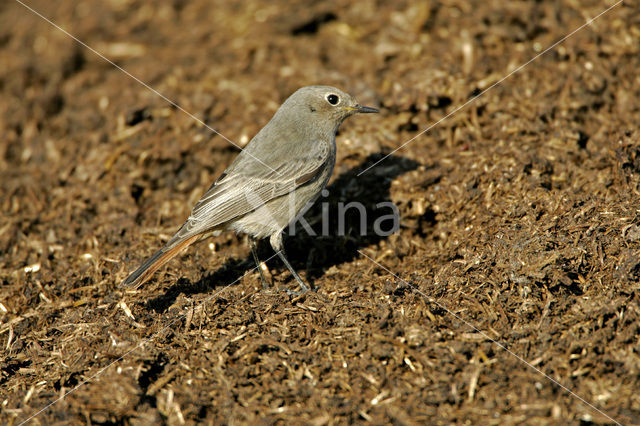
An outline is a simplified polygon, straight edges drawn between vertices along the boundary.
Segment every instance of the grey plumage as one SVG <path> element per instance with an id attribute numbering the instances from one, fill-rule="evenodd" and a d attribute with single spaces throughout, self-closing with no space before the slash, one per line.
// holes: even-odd
<path id="1" fill-rule="evenodd" d="M 303 291 L 309 290 L 286 259 L 282 245 L 282 230 L 294 220 L 307 203 L 315 201 L 328 182 L 335 164 L 336 152 L 335 135 L 340 124 L 349 116 L 359 112 L 363 113 L 378 112 L 373 108 L 360 106 L 352 96 L 330 86 L 310 86 L 299 89 L 284 102 L 267 125 L 266 124 L 195 205 L 188 219 L 166 245 L 121 283 L 126 287 L 137 287 L 142 284 L 160 267 L 192 243 L 216 230 L 231 230 L 247 234 L 253 239 L 269 237 L 271 244 L 299 283 Z"/>

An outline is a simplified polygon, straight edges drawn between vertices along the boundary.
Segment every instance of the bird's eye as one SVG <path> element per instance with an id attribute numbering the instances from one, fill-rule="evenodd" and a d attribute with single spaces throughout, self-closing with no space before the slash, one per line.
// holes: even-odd
<path id="1" fill-rule="evenodd" d="M 337 105 L 339 101 L 339 97 L 337 95 L 333 94 L 329 94 L 326 98 L 328 102 L 332 105 Z"/>

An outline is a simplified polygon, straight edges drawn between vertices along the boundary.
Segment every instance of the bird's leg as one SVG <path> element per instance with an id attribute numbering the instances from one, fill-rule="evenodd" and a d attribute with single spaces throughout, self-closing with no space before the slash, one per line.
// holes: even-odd
<path id="1" fill-rule="evenodd" d="M 287 259 L 285 254 L 283 245 L 282 240 L 282 232 L 271 235 L 270 242 L 272 247 L 299 284 L 301 288 L 301 290 L 297 292 L 293 292 L 289 290 L 286 291 L 292 295 L 299 295 L 307 293 L 310 289 L 304 282 L 301 278 L 293 268 Z"/>
<path id="2" fill-rule="evenodd" d="M 293 292 L 289 290 L 286 291 L 292 295 L 299 295 L 307 293 L 310 289 L 309 288 L 293 268 L 287 259 L 283 250 L 279 250 L 277 253 L 280 258 L 295 278 L 300 286 L 301 290 L 297 292 Z"/>
<path id="3" fill-rule="evenodd" d="M 269 287 L 264 275 L 259 258 L 257 253 L 256 242 L 255 238 L 251 237 L 250 236 L 249 241 L 250 247 L 253 254 L 254 260 L 259 271 L 264 290 L 268 289 Z"/>

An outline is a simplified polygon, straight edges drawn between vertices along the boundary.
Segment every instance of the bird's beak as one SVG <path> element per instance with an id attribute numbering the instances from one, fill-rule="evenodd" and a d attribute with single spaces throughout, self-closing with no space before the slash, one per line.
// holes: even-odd
<path id="1" fill-rule="evenodd" d="M 354 107 L 346 107 L 347 110 L 356 112 L 357 113 L 378 113 L 379 111 L 378 109 L 371 107 L 357 105 Z"/>

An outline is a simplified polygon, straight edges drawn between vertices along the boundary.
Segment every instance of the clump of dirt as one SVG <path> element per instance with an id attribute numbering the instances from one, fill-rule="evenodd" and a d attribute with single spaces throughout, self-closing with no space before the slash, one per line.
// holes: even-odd
<path id="1" fill-rule="evenodd" d="M 631 2 L 620 4 L 505 80 L 505 76 L 608 7 L 602 3 L 505 2 L 245 2 L 198 2 L 29 2 L 33 8 L 231 140 L 244 144 L 266 123 L 282 101 L 300 86 L 329 83 L 353 94 L 365 105 L 380 105 L 381 115 L 345 122 L 338 137 L 339 156 L 329 191 L 305 217 L 317 236 L 300 231 L 284 240 L 293 264 L 317 291 L 297 298 L 280 291 L 264 291 L 244 237 L 226 233 L 198 245 L 165 267 L 138 292 L 124 292 L 116 285 L 175 232 L 201 194 L 235 157 L 236 147 L 16 2 L 0 5 L 0 348 L 0 417 L 5 425 L 32 418 L 41 423 L 312 423 L 598 423 L 640 423 L 640 299 L 640 141 L 640 17 Z M 296 285 L 266 244 L 259 251 L 274 289 Z M 400 230 L 389 236 L 372 233 L 383 202 L 394 202 L 400 213 Z M 340 224 L 336 217 L 341 204 L 356 201 L 366 208 L 365 224 L 353 209 Z"/>

